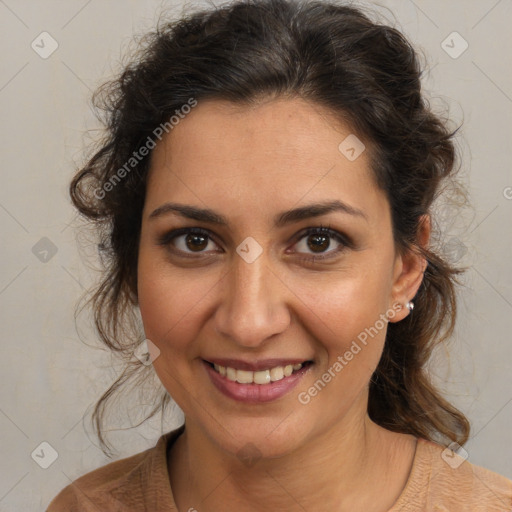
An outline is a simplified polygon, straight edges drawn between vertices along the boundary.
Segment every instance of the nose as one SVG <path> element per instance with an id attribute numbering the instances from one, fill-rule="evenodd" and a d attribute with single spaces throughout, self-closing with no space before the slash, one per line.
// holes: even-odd
<path id="1" fill-rule="evenodd" d="M 236 254 L 231 268 L 219 284 L 222 290 L 219 304 L 214 317 L 216 331 L 241 347 L 250 348 L 260 348 L 268 339 L 285 331 L 290 323 L 290 314 L 287 305 L 287 295 L 292 293 L 269 265 L 268 259 L 263 254 L 250 264 Z"/>

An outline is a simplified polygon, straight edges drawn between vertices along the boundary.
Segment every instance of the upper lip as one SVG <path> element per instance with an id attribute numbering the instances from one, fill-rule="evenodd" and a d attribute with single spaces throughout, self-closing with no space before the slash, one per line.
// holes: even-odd
<path id="1" fill-rule="evenodd" d="M 211 358 L 203 360 L 210 363 L 215 364 L 220 366 L 249 371 L 256 371 L 265 370 L 280 366 L 293 365 L 310 361 L 311 360 L 303 358 L 287 359 L 269 359 L 254 361 L 246 361 L 237 359 L 225 358 Z"/>

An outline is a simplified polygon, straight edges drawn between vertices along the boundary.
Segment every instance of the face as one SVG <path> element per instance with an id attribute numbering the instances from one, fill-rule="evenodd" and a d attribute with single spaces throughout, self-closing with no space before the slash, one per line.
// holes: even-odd
<path id="1" fill-rule="evenodd" d="M 187 424 L 203 433 L 219 447 L 233 453 L 252 442 L 265 457 L 288 453 L 327 434 L 358 424 L 366 415 L 368 384 L 380 358 L 386 331 L 386 316 L 397 322 L 407 314 L 395 306 L 414 296 L 406 263 L 394 248 L 389 203 L 371 175 L 367 150 L 352 162 L 337 147 L 351 132 L 350 127 L 337 122 L 318 106 L 299 99 L 277 99 L 250 108 L 219 101 L 202 101 L 154 148 L 142 221 L 138 273 L 138 298 L 146 336 L 161 350 L 153 365 L 163 385 L 185 413 Z"/>

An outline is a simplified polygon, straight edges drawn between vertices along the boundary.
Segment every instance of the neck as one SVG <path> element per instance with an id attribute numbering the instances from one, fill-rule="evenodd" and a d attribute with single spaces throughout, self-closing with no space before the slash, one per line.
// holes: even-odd
<path id="1" fill-rule="evenodd" d="M 228 502 L 232 508 L 246 511 L 277 510 L 346 510 L 387 511 L 394 503 L 403 489 L 410 471 L 416 440 L 411 436 L 393 433 L 381 428 L 370 420 L 366 414 L 329 429 L 294 451 L 278 458 L 260 459 L 249 466 L 213 443 L 197 425 L 187 423 L 185 431 L 177 440 L 170 453 L 169 469 L 172 487 L 179 510 L 197 510 L 201 512 L 217 512 L 225 509 Z"/>

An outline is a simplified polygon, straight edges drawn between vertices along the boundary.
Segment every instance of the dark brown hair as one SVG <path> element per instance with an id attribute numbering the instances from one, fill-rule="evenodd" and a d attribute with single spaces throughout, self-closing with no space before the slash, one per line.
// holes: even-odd
<path id="1" fill-rule="evenodd" d="M 137 316 L 137 255 L 150 154 L 127 169 L 126 164 L 156 130 L 193 98 L 196 102 L 206 99 L 221 99 L 240 104 L 254 104 L 267 97 L 300 97 L 323 106 L 350 125 L 361 140 L 368 142 L 370 158 L 377 185 L 386 192 L 391 208 L 394 239 L 399 251 L 418 250 L 428 262 L 421 287 L 414 299 L 415 311 L 400 322 L 389 324 L 382 358 L 370 382 L 368 413 L 375 422 L 387 429 L 441 442 L 454 440 L 463 446 L 469 435 L 469 423 L 465 416 L 441 396 L 431 382 L 425 368 L 434 347 L 452 334 L 456 313 L 455 287 L 457 270 L 431 250 L 419 248 L 417 235 L 422 216 L 430 213 L 443 181 L 454 174 L 456 155 L 452 138 L 457 130 L 449 131 L 442 119 L 433 113 L 421 92 L 421 69 L 416 52 L 399 30 L 374 21 L 359 9 L 325 1 L 249 0 L 189 14 L 177 21 L 160 23 L 154 31 L 146 35 L 136 55 L 116 79 L 103 85 L 94 96 L 95 104 L 105 115 L 106 135 L 86 165 L 77 172 L 69 188 L 74 205 L 97 229 L 105 275 L 87 303 L 93 306 L 96 327 L 103 343 L 126 360 L 125 370 L 95 405 L 93 417 L 103 451 L 107 454 L 102 429 L 106 404 L 124 383 L 134 378 L 145 379 L 151 370 L 131 356 L 144 337 Z M 164 391 L 146 420 L 165 409 L 171 397 Z M 123 167 L 122 179 L 112 181 Z"/>

